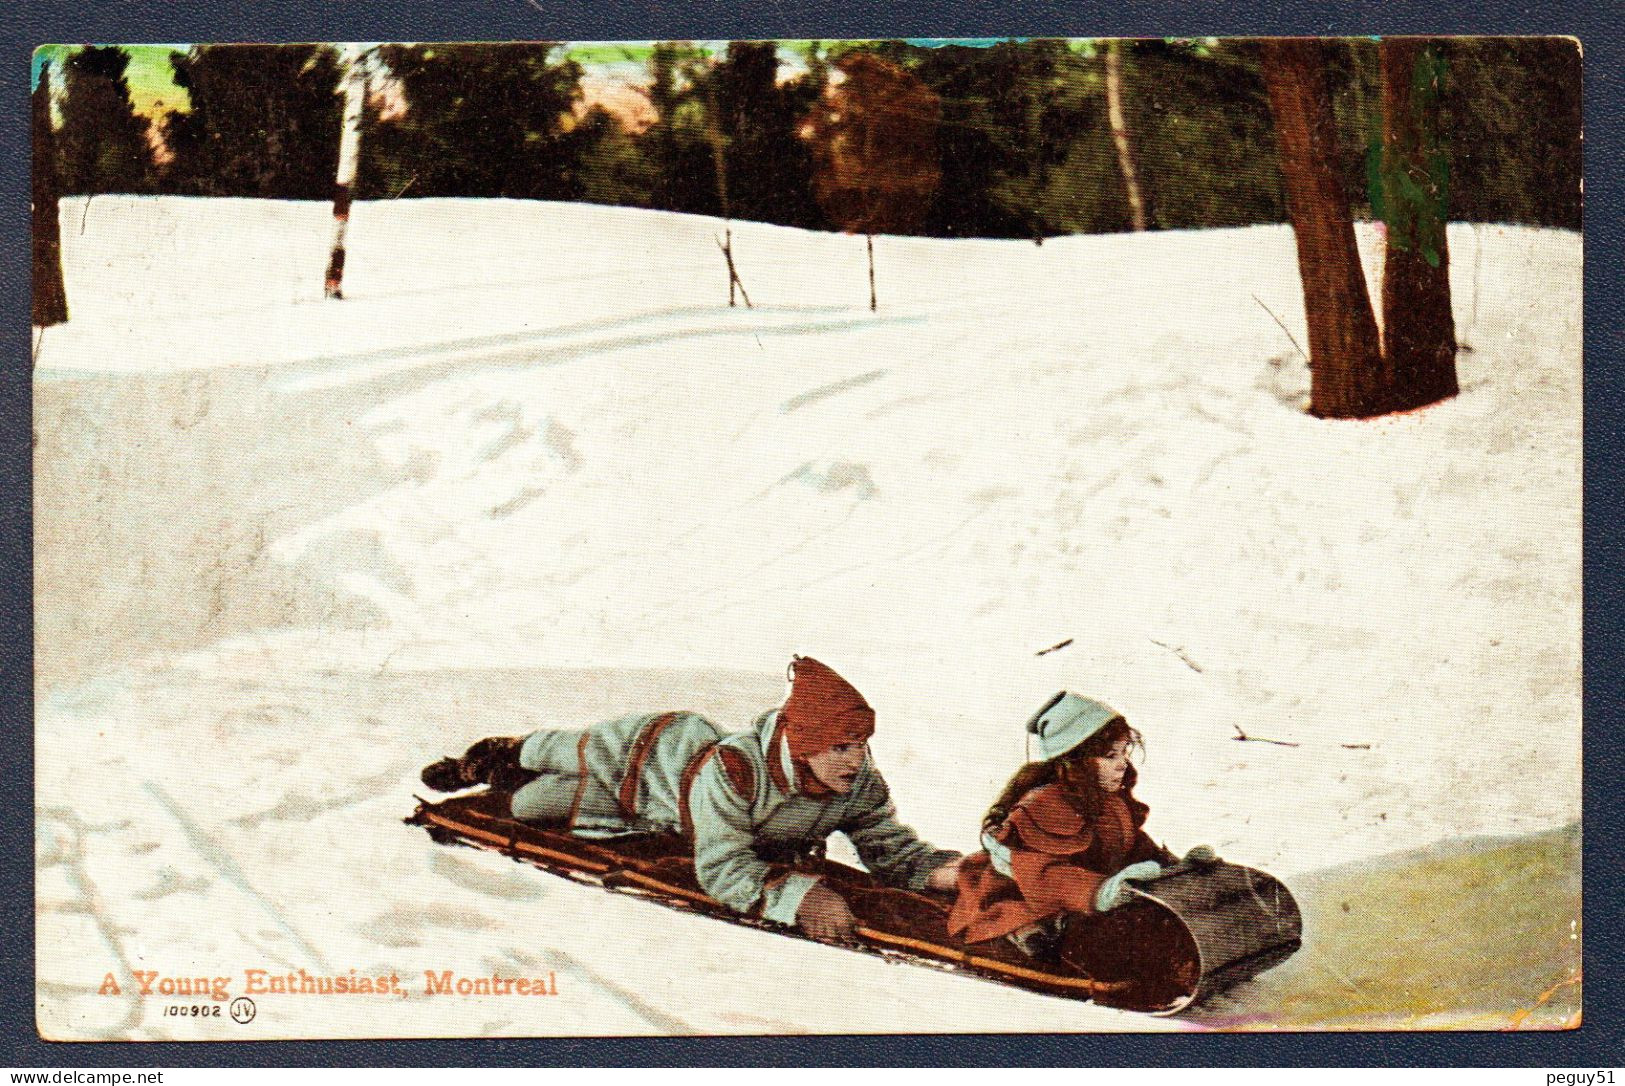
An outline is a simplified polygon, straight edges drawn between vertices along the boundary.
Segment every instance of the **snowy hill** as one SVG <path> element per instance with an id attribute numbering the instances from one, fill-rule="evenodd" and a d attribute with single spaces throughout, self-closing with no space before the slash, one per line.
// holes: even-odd
<path id="1" fill-rule="evenodd" d="M 907 817 L 939 843 L 969 849 L 982 811 L 1023 755 L 1020 722 L 1056 688 L 1109 700 L 1147 736 L 1141 787 L 1155 835 L 1290 876 L 1469 835 L 1536 833 L 1575 821 L 1580 798 L 1580 242 L 1568 232 L 1457 225 L 1450 237 L 1463 395 L 1425 411 L 1368 423 L 1306 417 L 1307 368 L 1269 311 L 1306 343 L 1290 230 L 1280 227 L 1014 242 L 879 238 L 879 311 L 869 314 L 862 240 L 740 223 L 735 252 L 755 309 L 729 309 L 713 220 L 581 205 L 432 200 L 357 206 L 342 304 L 320 299 L 329 209 L 316 204 L 99 197 L 62 205 L 71 322 L 43 333 L 35 387 L 41 1027 L 50 1035 L 212 1036 L 208 1028 L 87 994 L 120 959 L 175 969 L 558 969 L 562 996 L 537 1010 L 413 997 L 388 1019 L 397 1035 L 1151 1027 L 1150 1020 L 1051 1000 L 665 913 L 429 843 L 403 826 L 420 764 L 484 735 L 592 720 L 625 708 L 694 708 L 733 728 L 778 699 L 790 654 L 815 654 L 851 678 L 880 713 L 874 751 Z M 267 1036 L 377 1035 L 377 1010 L 286 999 L 264 1025 Z"/>

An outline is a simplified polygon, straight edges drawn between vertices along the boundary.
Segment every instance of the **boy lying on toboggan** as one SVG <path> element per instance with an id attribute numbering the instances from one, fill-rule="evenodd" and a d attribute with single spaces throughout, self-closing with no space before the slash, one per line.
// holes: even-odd
<path id="1" fill-rule="evenodd" d="M 785 866 L 822 853 L 830 833 L 848 836 L 866 867 L 887 886 L 949 893 L 955 888 L 961 854 L 935 848 L 899 821 L 887 785 L 866 746 L 875 729 L 875 713 L 855 687 L 814 658 L 796 657 L 790 665 L 790 691 L 783 705 L 760 715 L 750 731 L 725 736 L 712 722 L 692 712 L 628 715 L 578 731 L 541 729 L 523 738 L 482 738 L 460 758 L 445 758 L 422 771 L 425 785 L 445 793 L 484 784 L 511 794 L 511 814 L 524 822 L 566 827 L 572 834 L 596 840 L 634 834 L 677 834 L 692 842 L 695 875 L 704 893 L 740 913 L 798 927 L 816 939 L 851 940 L 857 924 L 847 903 L 821 876 Z"/>
<path id="2" fill-rule="evenodd" d="M 761 714 L 749 732 L 726 736 L 709 720 L 690 712 L 628 715 L 580 731 L 543 729 L 524 737 L 481 739 L 460 758 L 445 758 L 424 769 L 422 780 L 443 793 L 485 784 L 510 796 L 512 817 L 592 839 L 668 833 L 692 842 L 695 878 L 705 894 L 742 914 L 800 928 L 815 939 L 852 940 L 857 924 L 847 901 L 816 872 L 791 868 L 797 861 L 820 856 L 830 833 L 848 835 L 866 867 L 884 884 L 913 891 L 959 892 L 946 923 L 949 936 L 969 944 L 1004 938 L 1028 958 L 1053 959 L 1067 916 L 1105 912 L 1127 900 L 1125 881 L 1152 878 L 1177 859 L 1143 832 L 1148 808 L 1132 796 L 1136 772 L 1128 760 L 1142 741 L 1121 715 L 1101 703 L 1069 693 L 1055 695 L 1029 723 L 1044 758 L 1018 771 L 983 820 L 983 851 L 967 859 L 927 844 L 898 819 L 886 783 L 867 752 L 876 714 L 859 692 L 832 669 L 812 658 L 796 657 L 790 666 L 790 691 L 783 706 Z M 1211 862 L 1212 850 L 1198 847 L 1186 859 Z"/>

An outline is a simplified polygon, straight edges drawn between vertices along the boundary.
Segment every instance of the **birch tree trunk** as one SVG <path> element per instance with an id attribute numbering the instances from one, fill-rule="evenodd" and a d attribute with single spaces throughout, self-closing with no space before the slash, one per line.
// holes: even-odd
<path id="1" fill-rule="evenodd" d="M 342 300 L 342 281 L 346 252 L 345 245 L 360 147 L 362 117 L 366 94 L 366 79 L 359 52 L 352 47 L 346 47 L 343 57 L 344 71 L 342 75 L 345 101 L 333 203 L 334 224 L 333 241 L 324 284 L 325 297 Z"/>
<path id="2" fill-rule="evenodd" d="M 1134 231 L 1144 231 L 1147 227 L 1144 202 L 1138 179 L 1136 160 L 1124 111 L 1121 63 L 1121 41 L 1112 40 L 1107 43 L 1104 58 L 1108 116 L 1120 171 L 1123 179 Z"/>

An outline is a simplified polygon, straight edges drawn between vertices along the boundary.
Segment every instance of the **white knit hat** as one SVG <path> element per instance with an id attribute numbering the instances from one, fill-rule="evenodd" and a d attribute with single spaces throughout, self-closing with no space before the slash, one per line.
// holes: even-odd
<path id="1" fill-rule="evenodd" d="M 1113 721 L 1121 718 L 1121 714 L 1107 704 L 1062 690 L 1051 698 L 1027 723 L 1027 732 L 1038 736 L 1042 760 L 1054 759 L 1076 748 Z"/>

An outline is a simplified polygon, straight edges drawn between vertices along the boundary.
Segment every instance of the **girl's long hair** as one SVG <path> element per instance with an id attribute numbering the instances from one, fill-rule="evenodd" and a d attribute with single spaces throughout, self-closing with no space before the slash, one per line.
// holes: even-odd
<path id="1" fill-rule="evenodd" d="M 1091 820 L 1099 815 L 1106 793 L 1100 788 L 1095 770 L 1088 760 L 1106 756 L 1117 743 L 1127 740 L 1131 751 L 1144 749 L 1143 738 L 1122 718 L 1118 716 L 1078 747 L 1054 759 L 1026 764 L 1013 775 L 984 817 L 981 828 L 989 830 L 1003 823 L 1017 803 L 1030 791 L 1048 784 L 1059 783 L 1061 794 L 1084 817 Z M 1128 765 L 1119 792 L 1131 794 L 1137 775 L 1134 765 Z"/>

